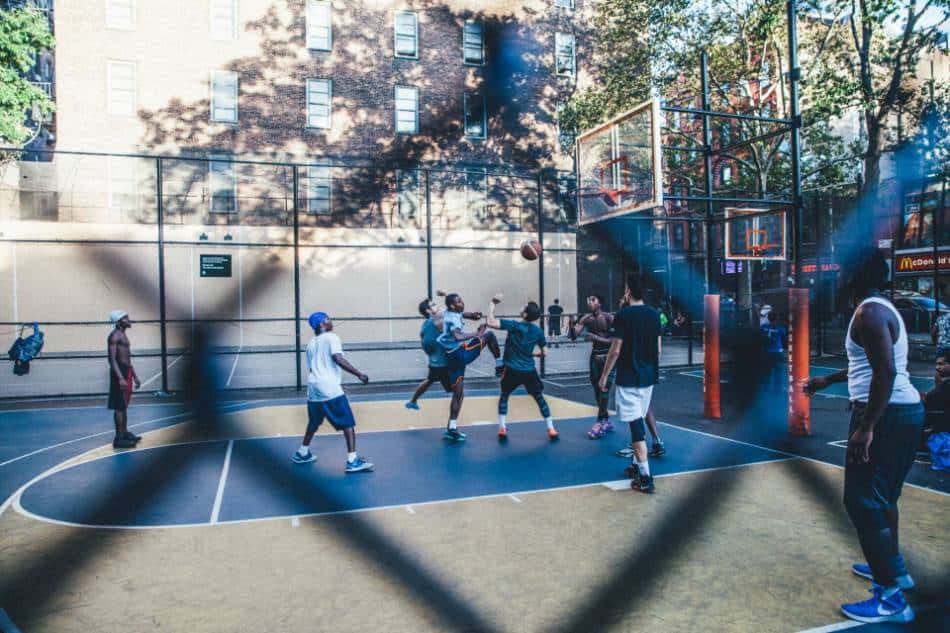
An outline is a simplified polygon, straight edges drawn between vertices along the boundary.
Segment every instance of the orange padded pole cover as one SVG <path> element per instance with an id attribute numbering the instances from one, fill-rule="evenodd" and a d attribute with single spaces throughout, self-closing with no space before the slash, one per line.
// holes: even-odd
<path id="1" fill-rule="evenodd" d="M 704 390 L 704 417 L 714 419 L 721 419 L 720 378 L 720 295 L 704 295 L 704 378 L 703 382 Z"/>
<path id="2" fill-rule="evenodd" d="M 792 288 L 789 291 L 789 351 L 788 355 L 789 365 L 789 395 L 788 428 L 792 435 L 805 436 L 810 435 L 810 400 L 802 391 L 802 385 L 809 375 L 810 340 L 809 335 L 809 290 Z"/>

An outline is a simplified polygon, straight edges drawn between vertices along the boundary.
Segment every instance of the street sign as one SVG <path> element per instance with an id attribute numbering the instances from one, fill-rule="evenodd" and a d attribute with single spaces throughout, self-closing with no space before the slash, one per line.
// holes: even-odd
<path id="1" fill-rule="evenodd" d="M 231 255 L 200 254 L 200 277 L 232 277 Z"/>

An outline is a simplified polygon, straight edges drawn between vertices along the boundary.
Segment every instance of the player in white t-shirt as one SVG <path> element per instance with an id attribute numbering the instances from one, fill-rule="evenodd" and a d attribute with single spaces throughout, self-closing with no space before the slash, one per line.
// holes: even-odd
<path id="1" fill-rule="evenodd" d="M 294 463 L 302 464 L 316 461 L 316 457 L 309 451 L 309 445 L 320 424 L 327 419 L 336 430 L 342 431 L 347 445 L 347 458 L 345 472 L 349 473 L 373 470 L 373 464 L 364 460 L 357 454 L 355 444 L 355 419 L 341 384 L 343 369 L 355 376 L 365 385 L 370 379 L 350 364 L 344 356 L 340 338 L 332 332 L 333 322 L 325 312 L 313 312 L 307 319 L 315 334 L 307 347 L 308 378 L 308 415 L 309 421 L 302 444 L 292 457 Z"/>

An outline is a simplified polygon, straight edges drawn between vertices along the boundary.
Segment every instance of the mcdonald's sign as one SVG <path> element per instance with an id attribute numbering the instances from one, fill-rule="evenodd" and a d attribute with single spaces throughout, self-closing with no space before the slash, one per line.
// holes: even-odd
<path id="1" fill-rule="evenodd" d="M 933 254 L 916 253 L 912 254 L 896 255 L 895 261 L 897 274 L 906 274 L 933 271 L 934 267 L 934 258 Z M 937 265 L 939 270 L 950 270 L 950 253 L 939 253 Z"/>

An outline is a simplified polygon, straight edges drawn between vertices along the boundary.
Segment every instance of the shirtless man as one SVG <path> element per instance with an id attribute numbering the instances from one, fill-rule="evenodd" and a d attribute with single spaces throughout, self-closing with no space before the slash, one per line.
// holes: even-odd
<path id="1" fill-rule="evenodd" d="M 128 430 L 127 412 L 132 392 L 132 383 L 137 388 L 141 387 L 141 383 L 132 365 L 130 343 L 125 331 L 132 326 L 128 313 L 123 310 L 114 310 L 110 315 L 110 320 L 114 327 L 107 340 L 110 383 L 108 408 L 114 411 L 115 437 L 113 443 L 113 448 L 133 448 L 141 438 Z"/>
<path id="2" fill-rule="evenodd" d="M 599 294 L 593 294 L 586 299 L 590 312 L 579 319 L 573 327 L 572 336 L 576 338 L 586 329 L 588 333 L 586 338 L 592 342 L 591 354 L 589 361 L 589 378 L 595 393 L 595 398 L 598 408 L 598 419 L 588 433 L 589 439 L 599 439 L 615 429 L 609 419 L 608 409 L 609 391 L 614 381 L 616 373 L 614 370 L 608 377 L 607 390 L 603 392 L 598 386 L 611 341 L 610 334 L 613 324 L 614 315 L 603 310 L 604 300 Z"/>

